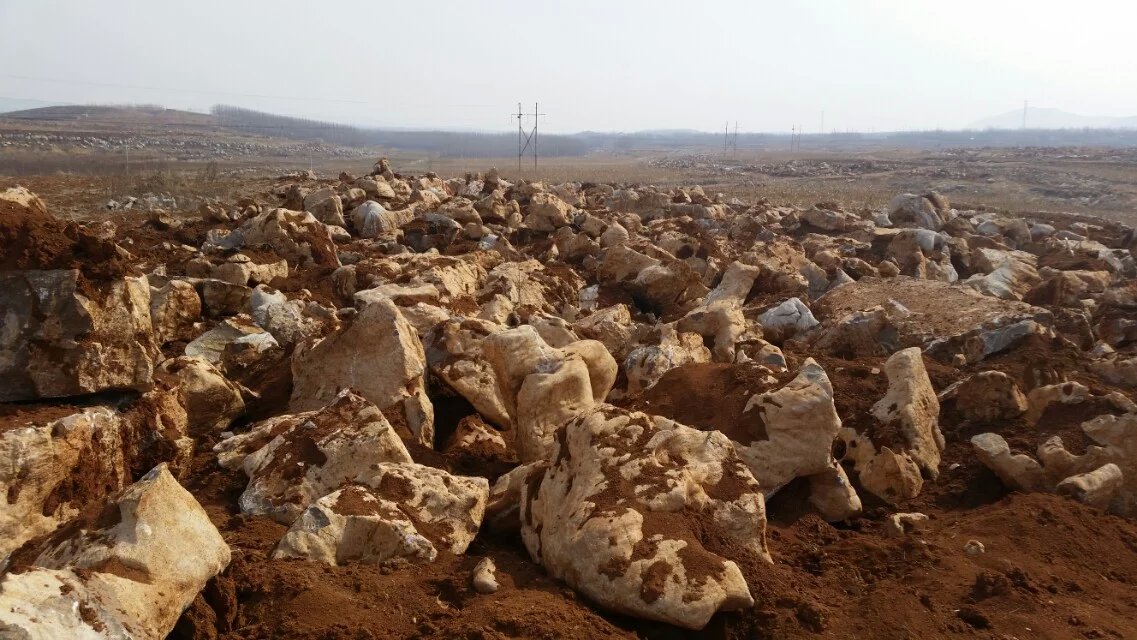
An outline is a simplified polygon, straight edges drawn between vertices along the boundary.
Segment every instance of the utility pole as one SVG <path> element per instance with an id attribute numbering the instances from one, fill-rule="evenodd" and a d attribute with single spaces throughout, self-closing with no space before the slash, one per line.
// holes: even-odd
<path id="1" fill-rule="evenodd" d="M 521 171 L 522 165 L 522 160 L 526 152 L 532 147 L 534 169 L 537 167 L 538 159 L 537 143 L 538 121 L 539 116 L 547 115 L 539 112 L 538 107 L 538 103 L 534 102 L 534 110 L 533 114 L 526 114 L 522 112 L 521 102 L 518 102 L 518 110 L 516 114 L 511 114 L 511 118 L 516 118 L 518 121 L 518 170 Z M 530 115 L 534 118 L 533 128 L 527 132 L 523 125 L 523 119 Z"/>

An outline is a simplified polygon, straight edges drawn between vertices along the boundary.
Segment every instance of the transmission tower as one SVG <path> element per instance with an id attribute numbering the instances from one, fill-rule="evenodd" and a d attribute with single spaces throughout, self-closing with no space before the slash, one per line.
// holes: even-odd
<path id="1" fill-rule="evenodd" d="M 538 112 L 538 104 L 534 103 L 534 112 L 531 114 L 526 114 L 522 112 L 521 102 L 518 102 L 518 110 L 516 114 L 511 114 L 511 119 L 516 118 L 518 122 L 518 169 L 520 172 L 522 165 L 522 160 L 526 152 L 531 148 L 533 157 L 533 167 L 537 168 L 538 156 L 537 144 L 538 122 L 539 116 L 547 115 Z M 523 122 L 525 117 L 533 116 L 533 126 L 531 130 L 526 131 Z"/>
<path id="2" fill-rule="evenodd" d="M 737 153 L 738 124 L 735 120 L 733 133 L 730 132 L 729 121 L 724 124 L 724 145 L 723 150 L 724 154 L 731 153 Z"/>

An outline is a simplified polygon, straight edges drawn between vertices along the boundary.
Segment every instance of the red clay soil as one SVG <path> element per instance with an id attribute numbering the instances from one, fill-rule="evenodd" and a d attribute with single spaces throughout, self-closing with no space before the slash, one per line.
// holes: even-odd
<path id="1" fill-rule="evenodd" d="M 0 271 L 17 270 L 79 269 L 86 280 L 99 281 L 117 278 L 134 273 L 129 264 L 118 255 L 113 242 L 97 238 L 73 222 L 67 222 L 50 215 L 6 201 L 0 201 Z"/>

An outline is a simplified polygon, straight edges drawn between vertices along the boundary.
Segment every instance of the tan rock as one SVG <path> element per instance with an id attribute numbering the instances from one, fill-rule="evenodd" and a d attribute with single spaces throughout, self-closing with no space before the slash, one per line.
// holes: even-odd
<path id="1" fill-rule="evenodd" d="M 118 279 L 101 286 L 95 295 L 86 295 L 78 289 L 78 270 L 12 271 L 0 273 L 0 312 L 5 328 L 0 337 L 0 402 L 72 396 L 119 388 L 148 389 L 158 349 L 150 314 L 150 288 L 145 277 Z"/>
<path id="2" fill-rule="evenodd" d="M 548 346 L 533 327 L 527 325 L 492 334 L 482 344 L 483 353 L 493 369 L 502 399 L 516 433 L 515 443 L 522 463 L 545 458 L 552 445 L 554 431 L 572 416 L 605 399 L 615 380 L 618 365 L 601 343 L 593 341 L 580 341 L 559 349 Z"/>
<path id="3" fill-rule="evenodd" d="M 14 637 L 42 638 L 133 638 L 158 640 L 167 636 L 185 609 L 211 578 L 223 571 L 230 561 L 230 550 L 195 498 L 180 486 L 164 466 L 157 467 L 112 500 L 114 519 L 99 529 L 82 532 L 43 552 L 28 572 L 7 575 L 0 585 L 0 626 Z"/>
<path id="4" fill-rule="evenodd" d="M 243 513 L 266 515 L 289 525 L 309 505 L 346 482 L 360 481 L 371 473 L 377 464 L 385 462 L 410 463 L 411 458 L 398 434 L 375 405 L 358 395 L 345 390 L 327 406 L 317 411 L 280 416 L 254 425 L 249 431 L 219 442 L 215 447 L 220 465 L 225 468 L 243 468 L 250 482 L 238 501 Z"/>
<path id="5" fill-rule="evenodd" d="M 298 557 L 333 565 L 354 562 L 381 563 L 397 556 L 433 560 L 439 549 L 462 555 L 477 534 L 484 514 L 489 488 L 486 479 L 455 476 L 441 470 L 411 463 L 378 463 L 370 474 L 321 498 L 300 515 L 282 539 L 273 554 L 274 558 Z"/>
<path id="6" fill-rule="evenodd" d="M 293 387 L 289 408 L 295 412 L 317 409 L 329 403 L 344 389 L 351 388 L 383 410 L 399 412 L 414 437 L 428 446 L 433 442 L 433 409 L 425 391 L 426 362 L 422 344 L 414 328 L 402 316 L 393 302 L 385 298 L 369 305 L 361 311 L 349 327 L 312 343 L 298 345 L 292 359 Z"/>
<path id="7" fill-rule="evenodd" d="M 945 443 L 938 424 L 939 402 L 923 364 L 921 351 L 917 348 L 909 348 L 893 354 L 885 363 L 885 371 L 888 377 L 889 387 L 887 394 L 871 408 L 874 417 L 885 425 L 898 423 L 908 446 L 905 451 L 924 473 L 933 479 L 937 477 L 940 459 Z"/>
<path id="8" fill-rule="evenodd" d="M 536 478 L 521 485 L 522 538 L 532 557 L 549 572 L 606 609 L 697 630 L 704 627 L 714 612 L 749 607 L 754 601 L 736 563 L 702 548 L 684 512 L 700 519 L 700 528 L 707 527 L 731 539 L 757 557 L 769 559 L 764 542 L 765 512 L 761 491 L 746 466 L 734 454 L 730 441 L 719 432 L 703 432 L 669 421 L 600 404 L 569 420 L 554 446 L 550 466 Z M 728 491 L 711 488 L 730 486 Z"/>
<path id="9" fill-rule="evenodd" d="M 187 414 L 189 431 L 195 435 L 220 432 L 228 427 L 229 423 L 244 411 L 245 405 L 240 387 L 227 379 L 209 360 L 198 357 L 181 356 L 163 361 L 155 371 L 155 380 L 167 388 L 175 389 Z"/>

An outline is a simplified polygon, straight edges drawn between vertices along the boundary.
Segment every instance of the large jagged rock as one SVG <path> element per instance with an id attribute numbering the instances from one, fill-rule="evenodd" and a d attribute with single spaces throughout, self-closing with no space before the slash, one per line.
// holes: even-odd
<path id="1" fill-rule="evenodd" d="M 900 225 L 909 224 L 926 229 L 937 231 L 942 227 L 949 210 L 946 199 L 933 191 L 927 195 L 919 195 L 908 193 L 895 196 L 888 205 L 888 216 L 892 223 Z"/>
<path id="2" fill-rule="evenodd" d="M 741 441 L 742 433 L 734 435 L 737 454 L 748 466 L 768 498 L 796 478 L 805 477 L 811 480 L 811 502 L 829 520 L 841 520 L 860 512 L 861 505 L 842 468 L 833 456 L 833 444 L 841 428 L 841 420 L 835 408 L 833 386 L 823 368 L 812 359 L 806 359 L 796 377 L 783 387 L 755 395 L 748 401 L 743 413 L 748 441 Z"/>
<path id="3" fill-rule="evenodd" d="M 311 192 L 304 197 L 303 204 L 304 211 L 311 213 L 319 221 L 325 224 L 345 227 L 346 223 L 343 216 L 343 205 L 342 200 L 331 187 L 325 187 Z"/>
<path id="4" fill-rule="evenodd" d="M 291 524 L 304 509 L 345 482 L 357 481 L 368 476 L 380 462 L 410 463 L 411 458 L 399 435 L 373 403 L 346 389 L 328 405 L 316 411 L 279 416 L 254 425 L 249 431 L 219 442 L 215 447 L 220 465 L 226 469 L 243 468 L 250 482 L 238 501 L 244 513 L 269 516 L 284 524 Z"/>
<path id="5" fill-rule="evenodd" d="M 161 464 L 113 500 L 94 527 L 62 541 L 40 554 L 28 572 L 8 574 L 0 585 L 0 636 L 16 638 L 129 638 L 160 640 L 168 635 L 183 612 L 209 580 L 227 567 L 231 554 L 222 537 L 193 496 Z"/>
<path id="6" fill-rule="evenodd" d="M 79 285 L 79 270 L 50 270 L 46 271 L 15 271 L 0 273 L 0 316 L 3 320 L 0 345 L 0 402 L 72 396 L 114 389 L 146 390 L 149 386 L 158 349 L 150 314 L 150 288 L 145 277 L 128 277 L 99 284 L 94 292 L 82 290 Z"/>
<path id="7" fill-rule="evenodd" d="M 5 564 L 8 555 L 26 541 L 51 531 L 74 516 L 89 503 L 96 503 L 125 485 L 129 479 L 129 468 L 124 456 L 123 424 L 120 417 L 112 408 L 96 407 L 45 423 L 34 423 L 0 432 L 0 495 L 6 495 L 6 505 L 0 512 L 0 568 Z"/>
<path id="8" fill-rule="evenodd" d="M 558 349 L 548 346 L 533 326 L 525 325 L 513 329 L 492 334 L 482 342 L 483 353 L 493 369 L 501 397 L 516 433 L 515 444 L 522 462 L 544 459 L 552 448 L 554 431 L 571 417 L 606 399 L 617 375 L 617 364 L 600 342 L 583 339 Z"/>
<path id="9" fill-rule="evenodd" d="M 161 345 L 176 340 L 192 340 L 196 334 L 193 326 L 202 318 L 202 301 L 193 284 L 183 280 L 172 280 L 160 288 L 151 287 L 150 314 L 156 341 Z"/>
<path id="10" fill-rule="evenodd" d="M 440 548 L 454 554 L 464 553 L 481 526 L 489 491 L 487 479 L 452 475 L 439 469 L 416 464 L 378 463 L 369 475 L 355 478 L 352 484 L 324 496 L 300 515 L 282 539 L 273 554 L 274 558 L 299 557 L 334 565 L 352 561 L 379 563 L 398 557 L 434 560 Z"/>
<path id="11" fill-rule="evenodd" d="M 511 421 L 491 362 L 484 357 L 483 342 L 487 336 L 505 328 L 490 321 L 471 319 L 452 319 L 440 324 L 430 336 L 426 352 L 431 371 L 452 389 L 470 402 L 477 412 L 490 422 L 504 429 L 511 429 Z"/>
<path id="12" fill-rule="evenodd" d="M 319 221 L 310 213 L 279 208 L 264 212 L 248 220 L 234 233 L 238 236 L 233 242 L 238 245 L 249 246 L 268 245 L 280 256 L 294 264 L 339 267 L 341 265 L 337 255 L 334 242 L 327 226 Z"/>
<path id="13" fill-rule="evenodd" d="M 940 405 L 923 363 L 920 349 L 912 347 L 895 353 L 884 363 L 889 385 L 887 394 L 872 407 L 871 414 L 884 426 L 897 424 L 907 446 L 904 450 L 928 477 L 935 479 L 939 474 L 938 468 L 945 442 L 938 424 Z"/>
<path id="14" fill-rule="evenodd" d="M 422 344 L 413 326 L 408 323 L 390 299 L 375 300 L 360 312 L 350 326 L 313 343 L 298 345 L 292 359 L 293 385 L 289 409 L 294 412 L 317 409 L 331 402 L 341 390 L 351 388 L 386 412 L 396 412 L 415 438 L 429 446 L 433 440 L 433 408 L 425 392 L 426 359 Z"/>
<path id="15" fill-rule="evenodd" d="M 165 386 L 176 390 L 187 413 L 190 432 L 195 435 L 220 432 L 228 427 L 229 423 L 243 412 L 245 407 L 241 389 L 234 383 L 230 381 L 208 360 L 198 357 L 181 356 L 163 361 L 155 372 L 155 380 Z"/>
<path id="16" fill-rule="evenodd" d="M 628 382 L 628 393 L 633 395 L 641 392 L 656 384 L 668 370 L 689 363 L 703 363 L 711 361 L 711 353 L 697 333 L 678 332 L 673 324 L 658 326 L 658 340 L 653 344 L 644 344 L 631 349 L 623 363 Z"/>
<path id="17" fill-rule="evenodd" d="M 806 332 L 819 324 L 809 308 L 799 298 L 790 298 L 757 316 L 758 322 L 762 327 L 763 335 L 772 341 L 779 343 L 787 339 Z"/>
<path id="18" fill-rule="evenodd" d="M 749 607 L 754 602 L 736 562 L 708 551 L 698 541 L 695 526 L 716 531 L 760 558 L 769 558 L 765 544 L 765 509 L 760 487 L 722 433 L 699 431 L 665 419 L 598 405 L 571 419 L 559 432 L 549 462 L 523 468 L 528 480 L 512 483 L 520 489 L 520 517 L 522 538 L 531 556 L 549 572 L 603 607 L 625 614 L 662 621 L 695 630 L 702 629 L 715 612 Z"/>
<path id="19" fill-rule="evenodd" d="M 703 304 L 687 313 L 676 325 L 678 331 L 695 333 L 712 340 L 714 345 L 713 354 L 716 361 L 725 362 L 733 362 L 735 358 L 737 341 L 746 332 L 747 324 L 742 312 L 742 306 L 755 280 L 760 272 L 759 268 L 736 262 L 726 269 L 718 286 L 706 296 Z"/>
<path id="20" fill-rule="evenodd" d="M 901 277 L 882 279 L 867 277 L 833 289 L 814 302 L 813 309 L 822 322 L 815 339 L 822 342 L 837 325 L 848 322 L 852 314 L 891 304 L 900 306 L 907 312 L 887 314 L 887 326 L 879 332 L 898 348 L 918 346 L 935 359 L 947 362 L 958 360 L 972 363 L 1013 347 L 1028 336 L 1049 333 L 1054 318 L 1048 310 L 1016 301 L 1006 301 L 983 295 L 969 287 L 942 282 Z"/>

